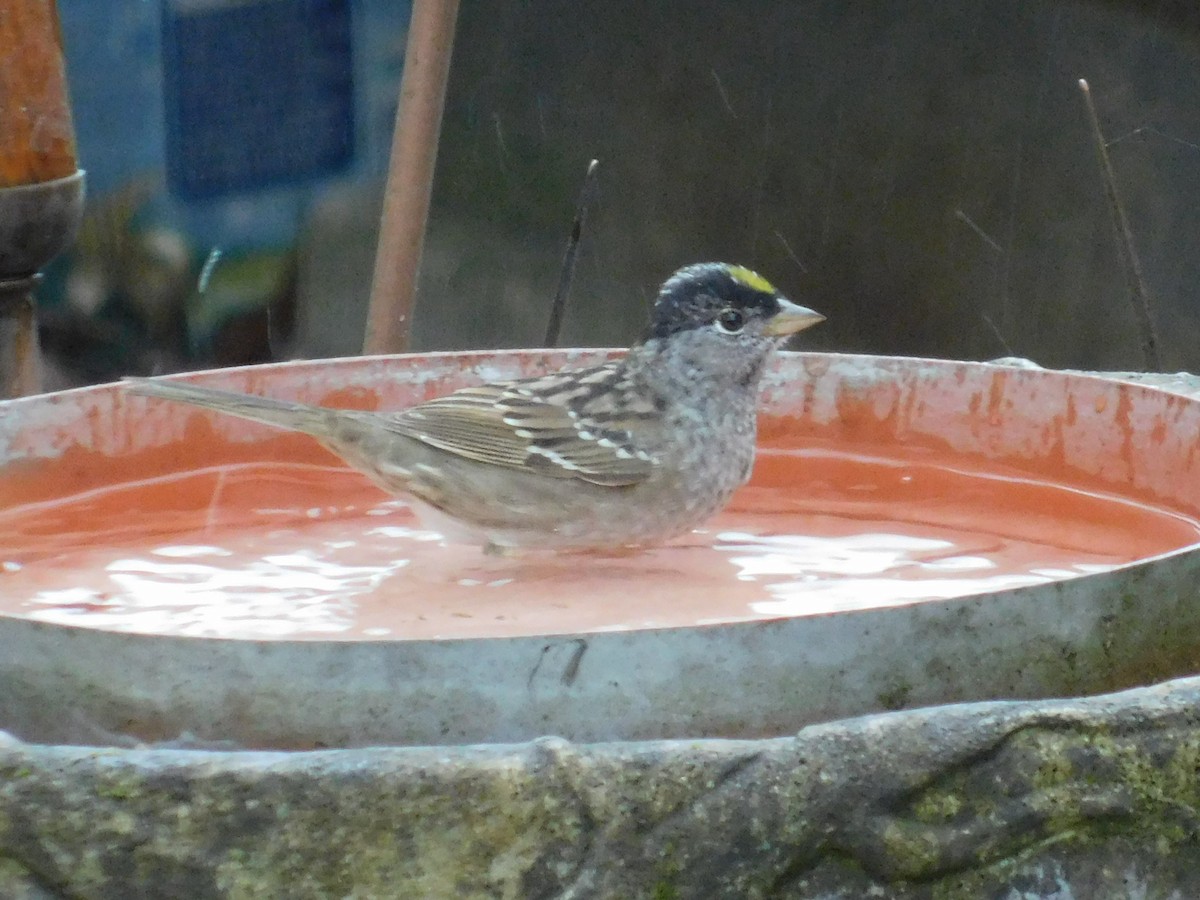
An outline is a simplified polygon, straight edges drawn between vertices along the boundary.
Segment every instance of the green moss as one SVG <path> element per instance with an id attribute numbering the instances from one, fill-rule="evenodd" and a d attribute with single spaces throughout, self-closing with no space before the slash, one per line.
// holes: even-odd
<path id="1" fill-rule="evenodd" d="M 893 685 L 877 696 L 877 702 L 884 709 L 893 711 L 904 708 L 908 702 L 913 686 L 905 680 L 898 679 Z"/>
<path id="2" fill-rule="evenodd" d="M 653 900 L 679 900 L 680 895 L 676 885 L 680 871 L 674 843 L 668 842 L 663 849 L 659 867 L 660 871 L 659 879 L 653 887 L 651 896 Z"/>
<path id="3" fill-rule="evenodd" d="M 1008 789 L 1022 795 L 1021 803 L 1042 813 L 1041 825 L 979 849 L 975 866 L 962 872 L 940 873 L 928 838 L 889 827 L 887 842 L 890 863 L 911 877 L 928 881 L 934 900 L 960 900 L 989 895 L 1007 882 L 1035 854 L 1050 844 L 1099 845 L 1120 839 L 1169 859 L 1197 837 L 1183 824 L 1200 805 L 1200 736 L 1189 729 L 1164 733 L 1157 747 L 1101 729 L 1049 730 L 1037 728 L 1022 731 L 1011 737 L 1004 752 L 1015 755 L 1010 764 Z M 967 810 L 966 818 L 987 817 L 988 812 L 963 781 L 938 785 L 913 801 L 914 816 L 927 822 L 954 809 Z M 1022 790 L 1021 772 L 1027 773 L 1027 783 Z M 1157 751 L 1170 748 L 1165 757 Z"/>
<path id="4" fill-rule="evenodd" d="M 894 871 L 904 878 L 920 878 L 937 869 L 942 855 L 942 847 L 936 838 L 936 832 L 926 828 L 913 826 L 908 823 L 894 822 L 887 825 L 883 834 L 883 841 L 887 858 Z"/>
<path id="5" fill-rule="evenodd" d="M 935 823 L 948 821 L 954 819 L 963 810 L 963 802 L 961 796 L 953 792 L 942 792 L 928 791 L 920 797 L 914 804 L 913 811 L 917 819 L 924 823 Z"/>
<path id="6" fill-rule="evenodd" d="M 217 889 L 234 900 L 271 896 L 352 896 L 356 899 L 402 897 L 496 897 L 517 900 L 527 894 L 525 880 L 549 847 L 574 845 L 584 826 L 573 806 L 533 789 L 529 772 L 516 766 L 482 773 L 461 791 L 446 791 L 441 784 L 392 783 L 390 795 L 342 796 L 326 804 L 291 799 L 289 813 L 272 828 L 241 844 L 241 854 L 229 854 L 219 868 Z M 424 823 L 426 827 L 398 828 L 396 823 Z"/>
<path id="7" fill-rule="evenodd" d="M 137 796 L 139 787 L 135 784 L 126 782 L 118 782 L 116 783 L 102 783 L 97 786 L 96 793 L 100 796 L 108 799 L 119 800 L 128 800 Z"/>

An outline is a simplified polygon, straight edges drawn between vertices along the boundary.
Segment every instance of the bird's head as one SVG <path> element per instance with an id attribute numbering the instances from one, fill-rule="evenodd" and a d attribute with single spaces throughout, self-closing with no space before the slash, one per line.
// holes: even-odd
<path id="1" fill-rule="evenodd" d="M 792 335 L 825 320 L 823 315 L 785 299 L 765 278 L 744 267 L 720 263 L 702 263 L 681 268 L 663 284 L 655 302 L 644 346 L 686 358 L 691 365 L 711 376 L 726 376 L 742 381 L 757 377 L 770 352 Z"/>

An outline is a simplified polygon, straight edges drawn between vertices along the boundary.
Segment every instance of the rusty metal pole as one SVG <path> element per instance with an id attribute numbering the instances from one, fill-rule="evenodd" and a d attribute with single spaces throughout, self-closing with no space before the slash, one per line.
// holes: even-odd
<path id="1" fill-rule="evenodd" d="M 432 185 L 459 0 L 415 0 L 410 24 L 374 271 L 364 351 L 368 354 L 403 352 L 408 347 L 413 305 L 432 190 Z"/>
<path id="2" fill-rule="evenodd" d="M 0 398 L 22 396 L 40 391 L 40 372 L 34 293 L 40 269 L 72 241 L 82 215 L 83 173 L 77 170 L 74 133 L 67 91 L 59 21 L 54 0 L 0 0 Z"/>

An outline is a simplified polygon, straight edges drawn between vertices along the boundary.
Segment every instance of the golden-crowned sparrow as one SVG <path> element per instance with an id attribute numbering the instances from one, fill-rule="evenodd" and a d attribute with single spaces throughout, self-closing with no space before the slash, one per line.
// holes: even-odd
<path id="1" fill-rule="evenodd" d="M 414 498 L 419 513 L 433 513 L 433 526 L 444 534 L 484 544 L 488 549 L 613 547 L 648 544 L 685 532 L 718 511 L 750 476 L 755 452 L 757 399 L 762 372 L 773 351 L 786 337 L 823 320 L 821 315 L 784 299 L 763 277 L 743 267 L 709 263 L 684 267 L 665 281 L 655 301 L 648 332 L 622 359 L 593 367 L 470 387 L 395 413 L 337 410 L 209 389 L 168 380 L 130 379 L 134 392 L 201 406 L 311 435 L 387 490 Z"/>

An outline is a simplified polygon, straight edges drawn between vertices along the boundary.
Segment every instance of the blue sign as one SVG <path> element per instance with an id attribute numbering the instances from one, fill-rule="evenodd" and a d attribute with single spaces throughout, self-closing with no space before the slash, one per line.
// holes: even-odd
<path id="1" fill-rule="evenodd" d="M 162 30 L 167 182 L 172 194 L 187 200 L 203 199 L 268 187 L 298 184 L 340 172 L 351 163 L 354 151 L 354 92 L 350 0 L 167 0 L 163 13 Z"/>

